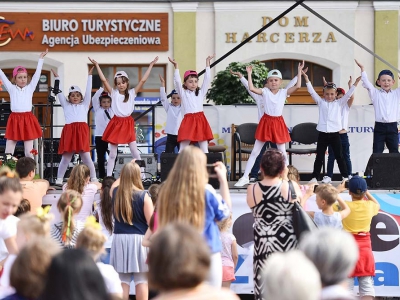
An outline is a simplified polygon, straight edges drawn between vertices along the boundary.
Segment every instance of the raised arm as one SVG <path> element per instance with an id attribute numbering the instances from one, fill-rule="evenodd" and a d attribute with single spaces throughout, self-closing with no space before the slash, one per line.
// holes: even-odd
<path id="1" fill-rule="evenodd" d="M 44 61 L 44 57 L 47 55 L 48 51 L 48 49 L 46 49 L 46 51 L 41 53 L 39 58 L 37 67 L 35 72 L 33 76 L 31 81 L 28 86 L 32 93 L 35 90 L 40 78 L 43 65 Z"/>
<path id="2" fill-rule="evenodd" d="M 92 104 L 95 112 L 96 111 L 100 108 L 100 99 L 99 99 L 101 95 L 101 94 L 104 90 L 103 87 L 100 87 L 95 93 L 92 98 Z"/>
<path id="3" fill-rule="evenodd" d="M 356 60 L 355 59 L 356 64 L 360 67 L 361 73 L 361 78 L 363 82 L 363 87 L 367 89 L 370 93 L 375 93 L 376 89 L 369 80 L 366 72 L 364 67 L 361 63 Z M 375 97 L 371 97 L 371 99 L 373 102 L 373 98 Z"/>
<path id="4" fill-rule="evenodd" d="M 304 66 L 304 61 L 302 61 L 302 62 L 298 64 L 298 72 L 296 85 L 287 89 L 287 94 L 288 96 L 295 92 L 296 91 L 301 87 L 301 77 Z"/>
<path id="5" fill-rule="evenodd" d="M 348 101 L 347 104 L 349 108 L 351 107 L 354 101 L 354 92 L 353 94 Z M 352 78 L 350 75 L 350 78 L 348 82 L 348 86 L 350 90 L 352 83 Z M 361 76 L 359 76 L 356 80 L 355 84 L 358 85 L 359 81 L 361 80 Z"/>
<path id="6" fill-rule="evenodd" d="M 215 56 L 216 55 L 211 55 L 206 58 L 206 67 L 202 85 L 200 91 L 202 93 L 201 98 L 204 98 L 210 86 L 211 82 L 211 75 L 210 66 L 210 62 Z"/>
<path id="7" fill-rule="evenodd" d="M 242 84 L 246 89 L 249 94 L 256 102 L 257 103 L 260 101 L 262 101 L 262 95 L 257 94 L 250 91 L 249 87 L 248 82 L 244 76 L 239 72 L 234 72 L 231 70 L 230 69 L 230 73 L 235 76 L 238 76 L 240 81 Z"/>
<path id="8" fill-rule="evenodd" d="M 91 96 L 92 84 L 92 74 L 94 67 L 95 66 L 92 66 L 89 71 L 88 76 L 87 82 L 84 99 L 83 100 L 83 105 L 86 105 L 88 108 L 90 105 Z"/>
<path id="9" fill-rule="evenodd" d="M 341 98 L 339 100 L 341 104 L 342 105 L 346 104 L 349 100 L 352 95 L 353 95 L 355 88 L 357 85 L 359 81 L 359 80 L 357 81 L 353 84 L 345 95 Z"/>
<path id="10" fill-rule="evenodd" d="M 302 70 L 302 74 L 306 83 L 307 89 L 310 94 L 312 98 L 318 105 L 321 100 L 321 97 L 316 93 L 310 81 L 309 80 L 308 75 L 303 71 Z"/>
<path id="11" fill-rule="evenodd" d="M 175 89 L 179 95 L 182 99 L 183 100 L 185 99 L 182 97 L 183 93 L 183 90 L 182 83 L 179 71 L 178 63 L 173 59 L 169 57 L 168 56 L 169 61 L 173 64 L 175 69 L 174 76 L 174 85 Z"/>
<path id="12" fill-rule="evenodd" d="M 379 203 L 372 195 L 369 191 L 370 190 L 367 190 L 366 195 L 366 196 L 368 199 L 368 200 L 373 202 L 377 204 L 378 205 L 378 209 L 380 208 L 380 204 Z"/>
<path id="13" fill-rule="evenodd" d="M 88 57 L 89 60 L 95 65 L 98 72 L 98 74 L 103 84 L 104 88 L 104 90 L 109 93 L 113 92 L 112 91 L 112 87 L 111 86 L 105 77 L 97 61 Z"/>
<path id="14" fill-rule="evenodd" d="M 12 91 L 11 90 L 14 86 L 7 77 L 4 72 L 0 69 L 0 80 L 2 81 L 8 92 Z"/>
<path id="15" fill-rule="evenodd" d="M 57 97 L 59 101 L 61 106 L 64 107 L 68 102 L 63 93 L 62 92 L 57 94 Z M 62 86 L 61 83 L 61 81 L 59 76 L 52 68 L 51 70 L 55 78 L 55 80 L 59 80 L 60 82 L 60 87 Z"/>
<path id="16" fill-rule="evenodd" d="M 343 199 L 342 199 L 339 194 L 337 200 L 341 208 L 341 211 L 339 212 L 342 218 L 343 219 L 344 219 L 349 215 L 351 211 L 349 207 Z"/>
<path id="17" fill-rule="evenodd" d="M 156 56 L 154 60 L 149 64 L 149 66 L 147 70 L 140 81 L 139 82 L 134 88 L 136 93 L 140 92 L 139 91 L 147 80 L 154 65 L 158 60 L 158 56 Z"/>
<path id="18" fill-rule="evenodd" d="M 260 95 L 262 95 L 262 89 L 256 88 L 254 86 L 252 80 L 252 66 L 250 65 L 251 66 L 246 66 L 246 70 L 248 75 L 248 80 L 249 90 L 254 93 Z"/>
<path id="19" fill-rule="evenodd" d="M 165 91 L 165 81 L 161 75 L 159 75 L 160 81 L 161 81 L 160 94 L 160 99 L 163 106 L 166 111 L 168 111 L 170 105 L 168 101 L 166 92 Z"/>

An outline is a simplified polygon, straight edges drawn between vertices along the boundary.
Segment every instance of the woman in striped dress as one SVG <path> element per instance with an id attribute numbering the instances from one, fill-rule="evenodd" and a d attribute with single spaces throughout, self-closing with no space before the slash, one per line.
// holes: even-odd
<path id="1" fill-rule="evenodd" d="M 263 180 L 255 184 L 249 186 L 247 190 L 247 203 L 253 212 L 254 220 L 254 249 L 253 264 L 254 286 L 254 294 L 256 300 L 262 299 L 263 291 L 263 282 L 261 276 L 262 270 L 264 267 L 267 259 L 273 252 L 285 252 L 295 248 L 297 245 L 297 240 L 294 231 L 292 220 L 293 201 L 289 195 L 289 191 L 288 182 L 281 179 L 287 170 L 284 157 L 280 151 L 272 148 L 265 152 L 262 158 L 261 169 Z M 297 184 L 293 182 L 297 195 L 302 195 Z"/>

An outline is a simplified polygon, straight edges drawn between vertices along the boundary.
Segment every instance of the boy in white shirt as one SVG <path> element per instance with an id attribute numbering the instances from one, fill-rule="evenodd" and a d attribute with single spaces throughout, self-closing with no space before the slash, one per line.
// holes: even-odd
<path id="1" fill-rule="evenodd" d="M 375 88 L 369 81 L 363 65 L 356 60 L 355 59 L 356 64 L 361 68 L 361 76 L 363 83 L 363 87 L 367 89 L 375 111 L 375 122 L 373 138 L 373 153 L 382 153 L 384 149 L 385 143 L 390 153 L 398 153 L 398 134 L 397 121 L 399 112 L 400 88 L 393 90 L 392 89 L 395 82 L 393 73 L 389 70 L 382 70 L 379 74 L 376 84 L 380 89 Z"/>
<path id="2" fill-rule="evenodd" d="M 322 167 L 326 150 L 329 145 L 331 145 L 341 174 L 346 181 L 348 177 L 347 167 L 342 152 L 341 142 L 339 132 L 342 128 L 341 112 L 343 105 L 345 105 L 350 98 L 354 91 L 354 90 L 358 83 L 356 81 L 354 84 L 346 94 L 340 99 L 336 99 L 337 95 L 337 89 L 335 84 L 331 83 L 325 86 L 323 92 L 323 99 L 318 95 L 313 88 L 308 78 L 307 74 L 303 72 L 308 91 L 313 99 L 319 107 L 319 119 L 317 127 L 319 134 L 317 144 L 317 153 L 314 165 L 312 176 L 310 183 L 316 183 Z"/>

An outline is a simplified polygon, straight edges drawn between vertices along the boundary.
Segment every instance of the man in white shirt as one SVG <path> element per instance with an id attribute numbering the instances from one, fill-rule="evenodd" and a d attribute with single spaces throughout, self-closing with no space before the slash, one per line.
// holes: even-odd
<path id="1" fill-rule="evenodd" d="M 340 137 L 339 132 L 342 128 L 342 116 L 341 111 L 344 104 L 345 106 L 353 93 L 358 82 L 355 82 L 348 92 L 340 99 L 336 99 L 337 95 L 337 88 L 335 84 L 331 83 L 325 86 L 323 92 L 323 99 L 318 95 L 313 88 L 309 80 L 307 75 L 303 72 L 308 91 L 313 99 L 319 107 L 319 119 L 317 127 L 319 134 L 317 144 L 317 153 L 314 165 L 312 176 L 310 183 L 316 183 L 321 171 L 322 165 L 324 161 L 324 157 L 328 146 L 332 147 L 339 169 L 343 179 L 347 180 L 348 176 L 347 167 L 342 152 L 341 140 Z"/>

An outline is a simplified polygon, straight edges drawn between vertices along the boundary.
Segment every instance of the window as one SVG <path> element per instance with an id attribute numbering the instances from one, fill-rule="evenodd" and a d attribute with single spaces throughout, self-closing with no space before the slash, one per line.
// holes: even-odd
<path id="1" fill-rule="evenodd" d="M 309 67 L 307 73 L 311 82 L 312 82 L 314 88 L 318 94 L 322 95 L 323 83 L 322 77 L 325 77 L 326 81 L 332 81 L 332 70 L 320 65 L 313 63 L 305 61 L 305 67 Z M 280 59 L 273 60 L 265 61 L 264 62 L 266 66 L 269 70 L 276 69 L 280 70 L 282 74 L 283 80 L 285 86 L 293 77 L 297 76 L 297 68 L 300 61 L 296 60 Z M 288 104 L 314 104 L 314 102 L 307 91 L 305 82 L 302 78 L 302 87 L 288 98 Z"/>
<path id="2" fill-rule="evenodd" d="M 125 71 L 129 77 L 130 87 L 131 88 L 135 87 L 142 78 L 148 68 L 148 65 L 101 65 L 101 69 L 111 85 L 114 86 L 114 76 L 117 71 Z M 139 97 L 159 97 L 159 89 L 161 85 L 159 77 L 159 73 L 165 80 L 166 74 L 166 65 L 158 65 L 153 67 L 149 77 L 146 82 L 140 90 L 136 92 Z M 93 80 L 92 91 L 95 92 L 102 84 L 96 69 L 93 69 Z"/>

